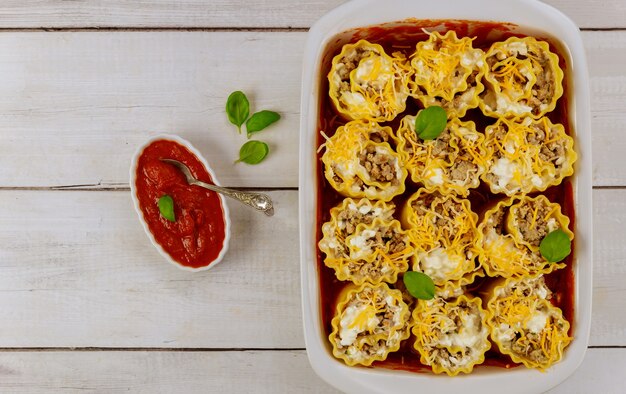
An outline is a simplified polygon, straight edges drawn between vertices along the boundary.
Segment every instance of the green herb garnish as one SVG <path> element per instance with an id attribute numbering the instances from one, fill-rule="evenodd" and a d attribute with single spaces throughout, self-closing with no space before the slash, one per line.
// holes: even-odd
<path id="1" fill-rule="evenodd" d="M 439 106 L 431 106 L 420 111 L 416 118 L 415 127 L 416 134 L 423 140 L 431 140 L 436 138 L 444 131 L 447 124 L 447 115 L 445 110 Z"/>
<path id="2" fill-rule="evenodd" d="M 248 117 L 249 113 L 249 102 L 246 96 L 243 92 L 239 91 L 235 91 L 229 95 L 226 105 L 226 112 L 230 122 L 238 127 L 239 134 L 241 132 L 241 127 Z"/>
<path id="3" fill-rule="evenodd" d="M 257 164 L 264 160 L 267 155 L 269 151 L 268 145 L 264 142 L 255 140 L 252 140 L 245 143 L 240 149 L 239 158 L 236 162 L 243 162 L 249 164 Z"/>
<path id="4" fill-rule="evenodd" d="M 543 238 L 540 244 L 540 251 L 543 257 L 549 262 L 555 263 L 564 260 L 571 252 L 571 241 L 568 235 L 562 229 L 558 229 L 551 232 Z"/>
<path id="5" fill-rule="evenodd" d="M 272 111 L 265 110 L 255 113 L 247 120 L 246 125 L 247 135 L 249 139 L 253 133 L 260 131 L 264 129 L 268 126 L 280 119 L 280 115 Z"/>
<path id="6" fill-rule="evenodd" d="M 174 203 L 172 197 L 168 195 L 164 195 L 158 200 L 158 205 L 160 213 L 164 218 L 172 222 L 176 221 L 174 210 Z"/>
<path id="7" fill-rule="evenodd" d="M 404 274 L 403 279 L 405 285 L 410 294 L 414 297 L 418 299 L 427 300 L 434 298 L 435 294 L 435 286 L 433 280 L 427 275 L 421 272 L 413 271 L 409 271 Z"/>

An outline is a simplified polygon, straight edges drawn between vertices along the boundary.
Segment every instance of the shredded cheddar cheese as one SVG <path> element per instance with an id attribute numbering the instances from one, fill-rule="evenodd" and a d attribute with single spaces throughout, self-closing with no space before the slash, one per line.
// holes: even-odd
<path id="1" fill-rule="evenodd" d="M 409 92 L 408 84 L 412 71 L 406 59 L 399 53 L 394 53 L 393 57 L 386 54 L 384 49 L 379 45 L 362 40 L 356 43 L 344 45 L 341 53 L 333 58 L 331 70 L 328 75 L 330 96 L 338 112 L 349 120 L 363 119 L 377 121 L 388 121 L 404 110 Z"/>

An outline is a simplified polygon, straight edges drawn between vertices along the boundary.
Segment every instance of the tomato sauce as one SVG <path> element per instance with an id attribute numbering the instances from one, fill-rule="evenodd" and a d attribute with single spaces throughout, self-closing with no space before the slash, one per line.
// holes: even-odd
<path id="1" fill-rule="evenodd" d="M 141 211 L 150 231 L 156 240 L 175 261 L 186 267 L 195 268 L 208 266 L 218 257 L 224 246 L 225 236 L 225 221 L 222 203 L 217 193 L 197 186 L 190 186 L 181 172 L 172 165 L 161 161 L 161 159 L 173 159 L 184 163 L 196 178 L 207 183 L 213 183 L 212 178 L 205 167 L 196 156 L 184 146 L 171 140 L 157 140 L 146 147 L 139 157 L 136 172 L 136 191 Z M 168 194 L 174 201 L 175 222 L 171 222 L 161 215 L 158 205 L 159 198 Z"/>
<path id="2" fill-rule="evenodd" d="M 360 29 L 339 35 L 327 47 L 322 59 L 322 64 L 319 111 L 317 147 L 326 141 L 319 131 L 323 131 L 328 136 L 332 136 L 337 128 L 347 122 L 336 113 L 328 94 L 328 82 L 326 78 L 330 70 L 332 58 L 340 52 L 342 45 L 364 39 L 381 45 L 388 54 L 399 51 L 409 57 L 414 50 L 417 42 L 429 39 L 423 29 L 430 30 L 439 27 L 456 31 L 458 37 L 475 37 L 472 46 L 486 50 L 496 41 L 503 41 L 512 36 L 525 37 L 515 30 L 515 25 L 503 23 L 464 21 L 412 20 L 410 24 L 393 23 Z M 574 296 L 575 290 L 574 263 L 575 259 L 573 251 L 565 260 L 566 267 L 545 276 L 547 285 L 553 292 L 551 303 L 562 309 L 564 317 L 570 322 L 570 336 L 574 335 Z M 324 265 L 325 254 L 317 248 L 317 262 L 320 284 L 322 322 L 326 337 L 332 332 L 331 321 L 335 314 L 338 295 L 348 282 L 339 281 L 335 276 L 334 270 Z M 321 225 L 330 220 L 330 209 L 340 203 L 344 198 L 329 185 L 324 176 L 324 167 L 321 159 L 323 152 L 317 154 L 317 243 L 322 238 Z M 374 362 L 371 366 L 415 372 L 429 372 L 431 368 L 421 363 L 419 355 L 413 347 L 415 339 L 412 335 L 401 346 L 397 352 L 390 353 L 386 360 Z M 565 74 L 563 82 L 564 94 L 558 101 L 555 110 L 548 115 L 552 122 L 563 124 L 567 133 L 572 136 L 568 111 L 569 78 L 566 61 L 558 45 L 549 38 L 534 35 L 534 37 L 549 42 L 551 51 L 560 56 L 559 64 Z M 570 228 L 575 234 L 575 207 L 571 182 L 567 178 L 559 185 L 551 187 L 544 192 L 530 195 L 544 194 L 550 201 L 561 204 L 563 213 L 570 218 Z M 492 194 L 486 184 L 482 183 L 479 187 L 470 191 L 469 199 L 473 211 L 480 216 L 488 209 L 506 196 Z M 513 362 L 509 356 L 499 353 L 496 345 L 492 343 L 492 348 L 486 354 L 484 363 L 474 368 L 488 367 L 513 368 L 522 365 Z M 495 123 L 497 119 L 484 116 L 478 108 L 469 111 L 463 119 L 475 121 L 478 130 L 483 132 L 488 125 Z M 413 183 L 409 176 L 406 181 L 406 192 L 392 201 L 396 207 L 395 218 L 399 219 L 400 210 L 407 198 L 419 189 L 419 185 Z M 420 107 L 415 100 L 408 98 L 407 109 L 393 121 L 381 124 L 397 129 L 400 119 L 408 114 L 416 114 Z M 491 283 L 491 278 L 480 278 L 467 290 L 470 295 L 479 296 L 480 290 Z M 572 251 L 576 250 L 573 241 Z"/>

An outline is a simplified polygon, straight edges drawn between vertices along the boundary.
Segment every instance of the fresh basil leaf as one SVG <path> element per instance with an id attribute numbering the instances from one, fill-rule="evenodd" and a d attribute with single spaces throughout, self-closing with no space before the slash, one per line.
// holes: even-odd
<path id="1" fill-rule="evenodd" d="M 236 162 L 243 162 L 249 164 L 257 164 L 264 160 L 270 150 L 267 144 L 261 141 L 252 140 L 245 143 L 240 149 L 239 158 Z"/>
<path id="2" fill-rule="evenodd" d="M 174 203 L 172 197 L 168 195 L 164 195 L 159 199 L 158 204 L 159 210 L 162 216 L 166 219 L 172 222 L 176 221 L 174 210 Z"/>
<path id="3" fill-rule="evenodd" d="M 540 251 L 543 257 L 549 262 L 555 263 L 564 260 L 571 252 L 571 241 L 568 235 L 562 229 L 558 229 L 551 232 L 543 238 L 540 244 Z"/>
<path id="4" fill-rule="evenodd" d="M 426 140 L 431 140 L 436 138 L 444 131 L 447 124 L 447 115 L 445 109 L 439 106 L 431 106 L 420 111 L 416 118 L 415 130 L 419 138 Z"/>
<path id="5" fill-rule="evenodd" d="M 238 127 L 239 134 L 241 132 L 241 127 L 248 117 L 249 113 L 249 102 L 246 96 L 243 92 L 239 91 L 235 91 L 229 95 L 226 105 L 226 112 L 230 122 Z"/>
<path id="6" fill-rule="evenodd" d="M 405 285 L 410 294 L 414 297 L 418 299 L 427 300 L 434 298 L 435 294 L 435 286 L 433 280 L 427 275 L 423 273 L 415 271 L 409 271 L 404 274 L 403 279 Z"/>
<path id="7" fill-rule="evenodd" d="M 246 125 L 247 133 L 249 138 L 254 133 L 262 130 L 280 119 L 280 114 L 272 111 L 263 110 L 259 112 L 255 113 L 247 120 Z"/>

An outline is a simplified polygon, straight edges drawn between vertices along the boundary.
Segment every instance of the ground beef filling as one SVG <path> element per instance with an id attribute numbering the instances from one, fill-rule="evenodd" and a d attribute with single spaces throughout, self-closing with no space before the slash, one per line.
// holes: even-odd
<path id="1" fill-rule="evenodd" d="M 363 223 L 367 225 L 371 224 L 374 219 L 374 215 L 370 213 L 364 214 L 361 213 L 357 210 L 353 210 L 349 209 L 340 212 L 337 217 L 337 220 L 344 223 L 345 226 L 341 233 L 344 238 L 354 233 L 358 224 Z"/>
<path id="2" fill-rule="evenodd" d="M 359 348 L 369 357 L 376 355 L 380 349 L 387 349 L 387 338 L 382 338 L 373 343 L 368 337 L 375 335 L 382 335 L 389 336 L 394 328 L 394 312 L 390 309 L 388 304 L 384 303 L 384 308 L 375 315 L 380 321 L 373 332 L 365 331 L 358 333 L 356 340 L 352 343 L 366 342 Z M 379 292 L 375 292 L 372 288 L 366 287 L 359 296 L 348 303 L 345 308 L 354 307 L 361 307 L 370 302 L 365 300 L 374 300 L 375 304 L 379 305 L 386 295 Z M 353 345 L 344 346 L 339 341 L 337 341 L 337 349 L 342 350 L 348 348 Z"/>
<path id="3" fill-rule="evenodd" d="M 442 335 L 457 334 L 463 326 L 463 322 L 461 316 L 475 315 L 480 316 L 479 311 L 473 304 L 472 306 L 462 304 L 448 312 L 448 316 L 454 323 L 454 327 L 448 327 L 439 329 L 439 335 L 436 336 L 431 343 L 423 343 L 424 348 L 431 353 L 431 357 L 434 362 L 447 368 L 453 368 L 457 366 L 468 357 L 470 356 L 473 348 L 467 347 L 459 351 L 451 352 L 447 347 L 439 347 L 437 342 Z M 477 333 L 482 331 L 482 320 L 478 319 Z"/>
<path id="4" fill-rule="evenodd" d="M 465 212 L 462 204 L 450 199 L 435 203 L 435 198 L 442 196 L 437 194 L 429 194 L 418 200 L 412 202 L 412 207 L 417 216 L 422 218 L 434 211 L 435 215 L 433 224 L 435 228 L 444 228 L 441 234 L 446 241 L 451 242 L 457 237 L 457 225 L 458 219 Z M 472 235 L 471 231 L 464 234 L 461 239 L 467 242 L 471 241 Z"/>
<path id="5" fill-rule="evenodd" d="M 541 106 L 550 104 L 554 96 L 554 84 L 550 61 L 549 57 L 533 57 L 533 73 L 536 77 L 535 84 L 532 86 L 530 98 L 519 99 L 519 103 L 532 107 L 531 113 L 536 116 L 542 112 Z M 499 69 L 494 71 L 493 67 L 496 62 L 503 60 L 507 57 L 503 53 L 499 53 L 495 56 L 487 57 L 487 63 L 494 74 L 494 78 L 500 83 L 503 83 L 509 76 L 498 76 Z M 514 73 L 514 81 L 521 86 L 525 86 L 528 81 L 526 77 L 519 73 Z M 517 55 L 516 59 L 524 60 L 528 56 L 521 55 Z"/>
<path id="6" fill-rule="evenodd" d="M 374 237 L 368 240 L 368 245 L 373 250 L 384 250 L 388 248 L 387 254 L 389 255 L 402 252 L 407 246 L 407 240 L 405 235 L 396 232 L 393 228 L 389 227 L 387 228 L 380 228 L 377 232 Z M 382 255 L 378 255 L 376 259 L 372 262 L 361 260 L 350 260 L 347 265 L 350 272 L 356 276 L 369 278 L 374 281 L 379 280 L 383 275 L 382 266 L 390 264 Z"/>
<path id="7" fill-rule="evenodd" d="M 476 173 L 478 170 L 478 166 L 471 162 L 462 160 L 454 163 L 453 167 L 451 167 L 450 172 L 450 178 L 454 181 L 463 181 L 467 179 L 471 173 Z"/>
<path id="8" fill-rule="evenodd" d="M 345 66 L 338 69 L 339 76 L 342 81 L 341 91 L 342 90 L 350 91 L 349 78 L 351 71 L 357 68 L 361 60 L 368 57 L 373 52 L 369 49 L 357 48 L 355 50 L 348 53 L 341 62 Z"/>
<path id="9" fill-rule="evenodd" d="M 395 159 L 390 155 L 378 153 L 374 146 L 369 146 L 359 154 L 359 162 L 367 171 L 370 175 L 371 180 L 380 183 L 390 182 L 394 186 L 399 185 L 399 180 L 397 179 L 395 165 Z"/>
<path id="10" fill-rule="evenodd" d="M 541 205 L 535 206 L 528 204 L 523 205 L 515 209 L 515 217 L 519 231 L 523 238 L 523 240 L 534 246 L 538 247 L 543 239 L 549 232 L 546 216 L 549 212 L 549 206 L 539 202 L 534 203 Z M 537 212 L 535 215 L 535 208 Z"/>

